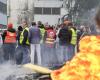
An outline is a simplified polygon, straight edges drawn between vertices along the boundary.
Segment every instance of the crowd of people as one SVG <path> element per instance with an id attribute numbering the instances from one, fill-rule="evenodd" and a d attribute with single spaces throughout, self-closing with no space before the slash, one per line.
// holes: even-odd
<path id="1" fill-rule="evenodd" d="M 82 35 L 86 34 L 88 36 L 84 36 L 83 39 L 82 37 L 79 43 L 79 50 L 80 50 L 71 61 L 67 62 L 66 63 L 62 68 L 55 70 L 51 72 L 51 76 L 52 80 L 100 80 L 100 5 L 97 10 L 96 15 L 94 18 L 95 18 L 95 22 L 96 22 L 95 26 L 92 27 L 92 33 L 91 35 L 90 32 L 86 30 L 86 31 L 87 32 Z M 95 33 L 94 30 L 95 32 L 94 28 L 98 29 L 97 30 L 97 34 L 93 34 Z M 89 34 L 87 34 L 88 32 Z"/>
<path id="2" fill-rule="evenodd" d="M 13 63 L 16 63 L 18 65 L 30 63 L 39 65 L 44 66 L 50 68 L 55 66 L 59 66 L 64 64 L 66 61 L 70 61 L 73 57 L 75 55 L 75 51 L 78 51 L 78 43 L 80 39 L 80 38 L 84 36 L 84 32 L 87 32 L 84 29 L 84 27 L 81 27 L 81 30 L 77 30 L 77 29 L 73 24 L 71 21 L 65 20 L 64 23 L 56 27 L 48 25 L 43 25 L 41 21 L 38 21 L 37 23 L 33 21 L 29 27 L 27 21 L 23 21 L 21 26 L 18 26 L 18 29 L 16 30 L 12 27 L 14 27 L 12 23 L 10 23 L 6 26 L 8 27 L 6 31 L 4 31 L 1 35 L 2 39 L 1 41 L 3 44 L 1 48 L 2 48 L 3 54 L 3 61 L 5 62 L 10 60 L 12 64 Z"/>

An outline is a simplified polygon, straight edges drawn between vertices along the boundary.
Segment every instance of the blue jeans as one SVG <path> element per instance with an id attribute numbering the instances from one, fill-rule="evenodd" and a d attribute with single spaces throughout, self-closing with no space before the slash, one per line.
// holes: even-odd
<path id="1" fill-rule="evenodd" d="M 18 45 L 18 47 L 16 49 L 16 55 L 15 53 L 16 57 L 15 55 L 16 60 L 16 64 L 18 64 L 18 65 L 22 63 L 23 56 L 22 49 L 20 45 Z"/>
<path id="2" fill-rule="evenodd" d="M 9 44 L 3 44 L 4 57 L 5 62 L 6 61 L 10 60 L 15 61 L 15 54 L 16 44 L 11 43 Z"/>
<path id="3" fill-rule="evenodd" d="M 41 48 L 41 65 L 44 66 L 44 62 L 45 58 L 44 60 L 45 56 L 45 44 L 42 43 L 40 44 Z"/>
<path id="4" fill-rule="evenodd" d="M 51 68 L 49 67 L 51 67 L 57 64 L 57 59 L 55 46 L 54 45 L 51 47 L 46 44 L 44 46 L 44 53 L 42 53 L 42 62 L 43 66 Z"/>
<path id="5" fill-rule="evenodd" d="M 62 47 L 58 44 L 60 43 L 56 44 L 56 52 L 57 60 L 57 64 L 58 66 L 62 64 L 63 64 L 64 58 L 64 54 L 61 52 L 62 48 L 61 50 Z"/>
<path id="6" fill-rule="evenodd" d="M 68 60 L 70 60 L 74 57 L 75 53 L 75 45 L 70 44 L 68 47 Z"/>
<path id="7" fill-rule="evenodd" d="M 4 46 L 0 47 L 0 64 L 4 62 L 4 56 L 3 58 L 4 52 L 3 51 L 3 47 Z"/>
<path id="8" fill-rule="evenodd" d="M 31 59 L 30 61 L 30 47 L 26 45 L 21 45 L 20 47 L 22 55 L 22 64 L 25 64 L 30 63 Z"/>
<path id="9" fill-rule="evenodd" d="M 68 46 L 59 46 L 59 48 L 58 59 L 62 64 L 68 60 Z"/>

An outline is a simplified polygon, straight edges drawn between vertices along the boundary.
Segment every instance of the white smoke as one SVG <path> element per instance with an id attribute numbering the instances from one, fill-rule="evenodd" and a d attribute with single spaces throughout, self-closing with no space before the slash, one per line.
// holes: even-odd
<path id="1" fill-rule="evenodd" d="M 0 80 L 17 80 L 22 79 L 20 80 L 25 80 L 26 76 L 27 78 L 32 80 L 33 78 L 33 74 L 34 74 L 36 73 L 31 70 L 26 68 L 25 68 L 20 65 L 11 64 L 10 62 L 6 62 L 8 63 L 1 64 L 0 67 Z"/>
<path id="2" fill-rule="evenodd" d="M 0 65 L 0 80 L 7 80 L 7 78 L 13 74 L 16 69 L 16 66 L 9 63 L 4 64 Z"/>

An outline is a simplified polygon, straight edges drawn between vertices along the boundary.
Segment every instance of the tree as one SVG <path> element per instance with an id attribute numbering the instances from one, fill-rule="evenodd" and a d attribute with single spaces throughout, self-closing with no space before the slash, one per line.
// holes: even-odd
<path id="1" fill-rule="evenodd" d="M 94 8 L 99 5 L 100 1 L 100 0 L 64 0 L 64 5 L 66 5 L 65 8 L 68 9 L 69 15 L 69 17 L 74 16 L 74 18 L 77 14 L 78 17 L 82 17 L 84 14 L 86 12 Z M 74 3 L 74 5 L 71 4 Z"/>

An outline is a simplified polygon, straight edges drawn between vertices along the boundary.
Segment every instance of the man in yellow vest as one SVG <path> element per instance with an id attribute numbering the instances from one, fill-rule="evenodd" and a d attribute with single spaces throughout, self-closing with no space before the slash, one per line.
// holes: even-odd
<path id="1" fill-rule="evenodd" d="M 42 37 L 40 42 L 41 44 L 44 43 L 44 37 L 45 31 L 46 31 L 44 26 L 41 21 L 38 21 L 38 26 L 40 30 Z"/>
<path id="2" fill-rule="evenodd" d="M 72 35 L 71 38 L 70 44 L 68 50 L 69 54 L 68 52 L 68 57 L 70 61 L 74 56 L 75 54 L 75 48 L 77 41 L 77 32 L 75 26 L 74 28 L 72 23 L 68 23 L 70 24 L 68 25 Z"/>
<path id="3" fill-rule="evenodd" d="M 45 58 L 43 57 L 46 57 L 44 53 L 45 51 L 45 47 L 44 40 L 45 42 L 44 37 L 46 31 L 44 25 L 44 23 L 43 25 L 41 21 L 38 21 L 38 26 L 40 30 L 41 36 L 40 47 L 41 45 L 41 54 L 42 66 L 44 66 L 44 64 Z"/>
<path id="4" fill-rule="evenodd" d="M 80 51 L 79 51 L 77 55 L 76 53 L 76 57 L 75 57 L 69 62 L 65 64 L 65 66 L 60 69 L 57 70 L 52 72 L 51 76 L 52 78 L 52 80 L 100 80 L 100 34 L 98 33 L 99 34 L 95 36 L 94 35 L 90 36 L 83 37 L 80 42 Z M 97 25 L 95 26 L 99 29 L 98 30 L 99 33 L 100 31 L 100 7 L 97 8 L 98 10 L 96 14 L 96 17 L 95 17 Z"/>
<path id="5" fill-rule="evenodd" d="M 29 49 L 30 45 L 28 37 L 29 33 L 29 30 L 28 25 L 26 21 L 23 21 L 22 28 L 23 26 L 23 31 L 21 32 L 19 44 L 21 45 L 21 50 L 23 55 L 22 64 L 25 64 L 30 62 L 30 56 Z"/>

